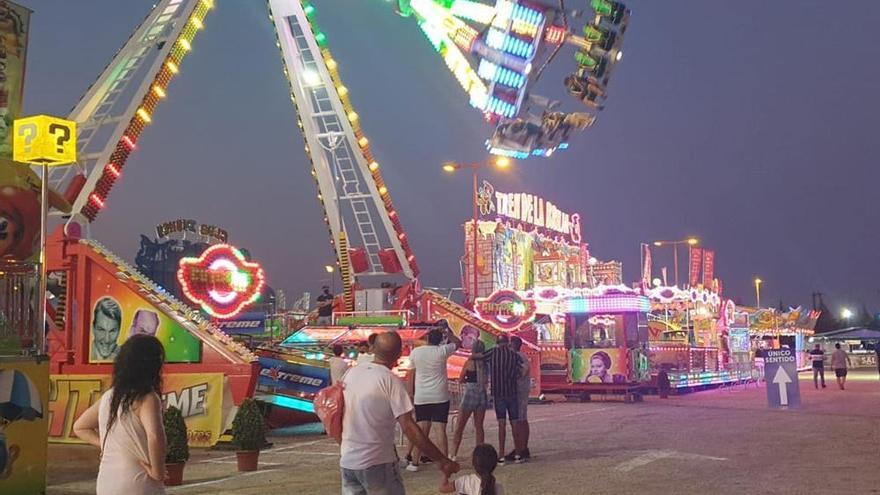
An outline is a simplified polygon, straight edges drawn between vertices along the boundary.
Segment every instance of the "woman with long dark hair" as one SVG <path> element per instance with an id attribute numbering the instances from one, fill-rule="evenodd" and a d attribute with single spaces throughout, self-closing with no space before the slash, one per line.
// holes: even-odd
<path id="1" fill-rule="evenodd" d="M 161 385 L 161 371 L 164 361 L 164 350 L 159 340 L 152 336 L 135 334 L 122 345 L 114 363 L 112 387 L 74 423 L 74 432 L 79 438 L 101 449 L 101 458 L 97 482 L 97 495 L 121 494 L 130 495 L 145 495 L 164 494 L 166 439 L 163 425 L 162 404 L 159 394 Z"/>
<path id="2" fill-rule="evenodd" d="M 463 432 L 472 414 L 477 444 L 485 443 L 484 422 L 486 410 L 490 407 L 487 393 L 488 377 L 487 363 L 483 356 L 485 352 L 485 346 L 481 340 L 475 340 L 471 348 L 471 354 L 462 368 L 461 381 L 464 385 L 464 393 L 461 400 L 459 416 L 454 433 L 451 459 L 456 459 L 462 439 Z"/>

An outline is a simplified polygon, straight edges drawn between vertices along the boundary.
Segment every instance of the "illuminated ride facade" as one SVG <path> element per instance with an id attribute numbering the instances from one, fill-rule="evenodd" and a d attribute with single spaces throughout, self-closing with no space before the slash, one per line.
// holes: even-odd
<path id="1" fill-rule="evenodd" d="M 602 109 L 611 72 L 622 57 L 622 44 L 630 13 L 624 4 L 615 1 L 593 0 L 588 2 L 587 23 L 575 25 L 579 12 L 566 12 L 564 1 L 536 0 L 394 0 L 396 10 L 401 16 L 414 18 L 467 95 L 471 106 L 483 113 L 493 130 L 486 144 L 490 153 L 522 159 L 537 156 L 545 157 L 568 147 L 572 133 L 590 127 L 596 120 L 594 112 Z M 535 93 L 537 83 L 547 66 L 551 64 L 566 44 L 575 49 L 572 71 L 562 82 L 568 94 L 594 113 L 560 111 L 560 103 Z"/>

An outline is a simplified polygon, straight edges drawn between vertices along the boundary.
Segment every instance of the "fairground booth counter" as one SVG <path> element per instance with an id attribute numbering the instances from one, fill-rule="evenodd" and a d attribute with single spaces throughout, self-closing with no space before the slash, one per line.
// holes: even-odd
<path id="1" fill-rule="evenodd" d="M 810 367 L 809 352 L 809 339 L 815 334 L 815 326 L 821 311 L 807 311 L 800 308 L 790 308 L 786 311 L 770 308 L 742 307 L 738 309 L 736 320 L 739 332 L 742 324 L 747 325 L 745 329 L 748 333 L 750 350 L 759 366 L 763 363 L 760 351 L 787 347 L 796 351 L 798 368 L 806 369 Z"/>
<path id="2" fill-rule="evenodd" d="M 236 404 L 253 395 L 258 371 L 257 356 L 222 331 L 217 325 L 218 319 L 241 310 L 260 289 L 259 278 L 248 275 L 254 264 L 246 262 L 239 251 L 227 245 L 214 245 L 197 258 L 187 258 L 181 269 L 185 291 L 192 300 L 202 301 L 198 310 L 178 299 L 95 241 L 63 235 L 60 227 L 49 239 L 47 264 L 49 301 L 47 307 L 50 317 L 47 323 L 52 393 L 49 405 L 49 440 L 68 444 L 81 441 L 72 433 L 72 423 L 110 387 L 113 363 L 120 347 L 132 334 L 154 335 L 163 345 L 167 362 L 163 369 L 163 402 L 180 408 L 186 422 L 190 446 L 214 446 L 231 424 Z M 232 277 L 242 284 L 242 291 L 220 288 Z"/>
<path id="3" fill-rule="evenodd" d="M 687 289 L 660 285 L 644 291 L 650 300 L 650 313 L 648 317 L 649 341 L 648 351 L 652 375 L 656 376 L 662 370 L 668 374 L 672 388 L 689 389 L 751 379 L 754 372 L 747 339 L 741 330 L 731 335 L 731 325 L 735 321 L 736 307 L 732 301 L 723 299 L 716 291 L 699 287 Z"/>
<path id="4" fill-rule="evenodd" d="M 50 414 L 49 402 L 50 392 L 48 359 L 45 353 L 45 342 L 39 319 L 39 265 L 35 263 L 2 260 L 0 264 L 0 494 L 33 494 L 46 493 L 47 435 Z"/>
<path id="5" fill-rule="evenodd" d="M 648 361 L 646 352 L 647 338 L 646 316 L 650 307 L 649 300 L 637 290 L 621 285 L 607 286 L 601 285 L 593 288 L 539 288 L 521 293 L 523 300 L 533 307 L 536 315 L 532 324 L 541 353 L 541 389 L 546 393 L 568 393 L 611 392 L 628 394 L 650 379 Z"/>

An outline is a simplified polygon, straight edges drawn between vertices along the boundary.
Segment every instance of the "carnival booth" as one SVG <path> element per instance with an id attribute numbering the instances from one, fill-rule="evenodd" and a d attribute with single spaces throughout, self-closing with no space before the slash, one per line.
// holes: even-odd
<path id="1" fill-rule="evenodd" d="M 253 264 L 245 262 L 233 247 L 216 245 L 201 257 L 189 259 L 181 266 L 185 291 L 211 318 L 175 297 L 95 241 L 63 235 L 60 227 L 50 238 L 47 263 L 52 320 L 48 322 L 48 334 L 52 391 L 50 403 L 49 439 L 53 442 L 72 443 L 81 441 L 72 433 L 72 422 L 110 386 L 113 361 L 120 347 L 129 336 L 141 333 L 156 336 L 162 343 L 166 354 L 162 395 L 165 403 L 180 408 L 187 423 L 190 446 L 213 446 L 230 424 L 236 405 L 253 394 L 258 371 L 255 354 L 223 332 L 216 324 L 218 318 L 237 313 L 260 291 L 257 283 L 262 277 Z M 233 279 L 238 289 L 221 288 Z"/>
<path id="2" fill-rule="evenodd" d="M 0 493 L 19 494 L 46 493 L 47 432 L 50 415 L 49 363 L 44 351 L 44 332 L 40 331 L 39 309 L 39 264 L 8 260 L 2 260 L 0 264 Z"/>
<path id="3" fill-rule="evenodd" d="M 639 384 L 647 382 L 650 378 L 646 353 L 647 335 L 646 316 L 650 307 L 649 300 L 637 290 L 622 285 L 604 286 L 592 288 L 538 288 L 523 293 L 524 299 L 533 301 L 537 315 L 534 324 L 541 352 L 541 383 L 543 392 L 582 393 L 610 391 L 627 393 L 636 391 Z"/>
<path id="4" fill-rule="evenodd" d="M 662 370 L 668 374 L 672 389 L 696 388 L 751 379 L 753 370 L 741 329 L 731 338 L 731 325 L 735 325 L 736 307 L 732 301 L 723 299 L 716 291 L 699 287 L 687 289 L 660 285 L 647 290 L 646 293 L 650 300 L 650 312 L 648 316 L 649 342 L 648 350 L 652 375 L 656 375 Z"/>
<path id="5" fill-rule="evenodd" d="M 787 347 L 794 350 L 796 354 L 798 367 L 804 369 L 809 368 L 810 362 L 808 354 L 808 339 L 815 334 L 815 326 L 821 313 L 817 311 L 806 311 L 801 308 L 790 308 L 786 311 L 780 311 L 774 308 L 756 308 L 746 307 L 741 309 L 747 319 L 752 352 L 759 356 L 761 350 L 777 349 Z"/>

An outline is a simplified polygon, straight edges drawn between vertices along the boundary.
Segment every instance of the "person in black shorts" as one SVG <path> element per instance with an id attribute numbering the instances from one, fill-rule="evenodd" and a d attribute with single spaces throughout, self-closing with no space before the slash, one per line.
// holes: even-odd
<path id="1" fill-rule="evenodd" d="M 821 387 L 826 389 L 824 373 L 824 357 L 825 353 L 821 348 L 820 344 L 816 343 L 814 349 L 809 352 L 812 362 L 813 377 L 815 389 L 819 389 L 819 384 L 818 377 L 821 377 Z"/>

